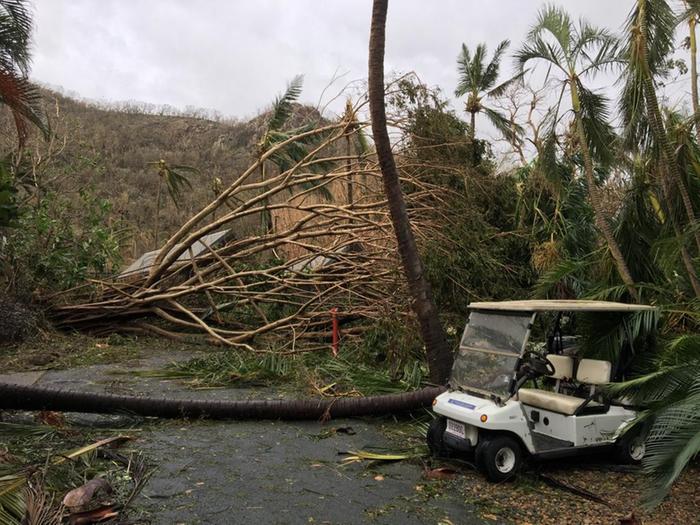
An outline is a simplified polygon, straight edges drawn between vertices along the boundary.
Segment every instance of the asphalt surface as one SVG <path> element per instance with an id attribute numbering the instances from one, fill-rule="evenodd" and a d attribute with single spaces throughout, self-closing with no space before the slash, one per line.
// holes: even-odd
<path id="1" fill-rule="evenodd" d="M 145 522 L 156 524 L 361 524 L 494 524 L 479 518 L 474 508 L 465 504 L 456 491 L 438 491 L 436 483 L 423 479 L 423 467 L 418 463 L 402 462 L 367 465 L 357 463 L 344 465 L 340 453 L 372 447 L 396 447 L 379 429 L 387 420 L 358 419 L 321 422 L 238 421 L 224 422 L 198 421 L 141 421 L 142 430 L 131 446 L 143 452 L 149 461 L 157 465 L 157 470 L 135 502 L 135 507 Z M 213 397 L 219 399 L 274 398 L 282 395 L 270 389 L 217 389 L 191 390 L 180 382 L 140 377 L 130 374 L 131 370 L 159 368 L 171 361 L 186 359 L 192 355 L 170 353 L 133 360 L 115 365 L 100 365 L 57 371 L 33 372 L 0 376 L 0 380 L 84 390 L 175 397 Z M 71 414 L 72 422 L 84 425 L 111 425 L 120 417 Z M 333 432 L 333 429 L 351 427 L 351 433 Z"/>

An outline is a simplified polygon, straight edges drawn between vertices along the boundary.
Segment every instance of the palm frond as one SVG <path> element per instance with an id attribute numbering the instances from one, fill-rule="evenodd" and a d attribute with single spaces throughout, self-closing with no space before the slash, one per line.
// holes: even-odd
<path id="1" fill-rule="evenodd" d="M 303 75 L 296 75 L 288 85 L 286 91 L 281 95 L 276 98 L 273 104 L 271 114 L 267 122 L 267 128 L 271 131 L 278 131 L 282 129 L 289 119 L 293 112 L 293 104 L 298 101 L 302 91 L 303 85 Z"/>
<path id="2" fill-rule="evenodd" d="M 1 0 L 0 5 L 0 63 L 5 71 L 14 71 L 17 67 L 23 76 L 27 76 L 29 71 L 30 55 L 29 43 L 33 24 L 29 7 L 27 0 Z"/>
<path id="3" fill-rule="evenodd" d="M 646 41 L 646 52 L 649 70 L 653 76 L 666 74 L 667 57 L 674 51 L 675 43 L 674 39 L 675 35 L 676 19 L 672 8 L 666 0 L 640 0 L 639 2 L 635 2 L 625 25 L 625 31 L 628 36 L 625 56 L 629 61 L 630 67 L 636 67 L 639 63 L 639 37 L 643 36 Z M 645 35 L 640 34 L 642 28 L 646 28 Z"/>
<path id="4" fill-rule="evenodd" d="M 649 476 L 650 485 L 646 495 L 645 507 L 652 507 L 660 503 L 670 490 L 672 484 L 678 477 L 691 459 L 697 456 L 700 451 L 700 375 L 698 375 L 695 382 L 690 388 L 687 396 L 657 412 L 657 416 L 652 427 L 647 440 L 647 453 L 643 461 L 644 472 Z M 698 370 L 696 362 L 696 374 Z"/>
<path id="5" fill-rule="evenodd" d="M 612 383 L 606 386 L 606 390 L 610 395 L 618 397 L 626 397 L 640 405 L 648 405 L 667 398 L 678 393 L 684 394 L 690 387 L 695 379 L 691 362 L 682 365 L 663 367 L 651 373 L 620 383 Z"/>
<path id="6" fill-rule="evenodd" d="M 620 65 L 624 62 L 620 49 L 620 42 L 617 37 L 606 29 L 593 26 L 582 19 L 577 35 L 577 39 L 572 54 L 575 60 L 581 58 L 585 59 L 586 65 L 580 74 L 581 76 L 590 72 L 595 73 Z"/>
<path id="7" fill-rule="evenodd" d="M 483 86 L 485 73 L 484 62 L 487 50 L 485 44 L 481 43 L 477 45 L 473 55 L 464 42 L 457 60 L 459 78 L 457 87 L 454 94 L 459 97 L 469 93 L 475 92 L 477 93 L 485 89 Z"/>
<path id="8" fill-rule="evenodd" d="M 458 76 L 459 78 L 457 87 L 455 90 L 455 96 L 462 96 L 471 91 L 474 84 L 471 73 L 471 53 L 468 47 L 463 43 L 457 60 L 458 70 Z"/>
<path id="9" fill-rule="evenodd" d="M 483 107 L 482 109 L 485 114 L 492 124 L 499 132 L 502 135 L 511 142 L 515 142 L 519 141 L 523 131 L 522 127 L 516 123 L 510 121 L 500 113 L 488 107 Z"/>
<path id="10" fill-rule="evenodd" d="M 604 166 L 610 165 L 614 158 L 614 148 L 617 138 L 612 127 L 609 122 L 609 100 L 601 93 L 588 90 L 577 79 L 577 86 L 582 110 L 580 115 L 592 157 L 600 164 Z"/>
<path id="11" fill-rule="evenodd" d="M 541 276 L 536 285 L 533 296 L 539 298 L 560 298 L 558 291 L 562 288 L 562 285 L 566 288 L 574 292 L 574 296 L 578 296 L 586 288 L 586 284 L 581 280 L 585 273 L 585 269 L 591 264 L 590 261 L 584 260 L 565 259 L 555 265 Z"/>
<path id="12" fill-rule="evenodd" d="M 26 140 L 29 128 L 28 124 L 34 124 L 46 137 L 48 134 L 48 128 L 40 111 L 41 96 L 37 88 L 26 79 L 15 75 L 12 71 L 0 67 L 0 103 L 8 107 L 11 111 L 19 140 L 21 145 Z"/>
<path id="13" fill-rule="evenodd" d="M 513 86 L 522 82 L 524 76 L 527 72 L 527 70 L 524 70 L 517 73 L 513 76 L 487 92 L 487 96 L 492 97 L 499 97 L 505 94 L 508 89 Z"/>
<path id="14" fill-rule="evenodd" d="M 488 90 L 492 88 L 498 77 L 500 66 L 500 62 L 504 53 L 510 44 L 510 40 L 502 40 L 497 47 L 490 62 L 486 67 L 482 77 L 481 86 L 481 90 Z"/>
<path id="15" fill-rule="evenodd" d="M 565 68 L 566 64 L 566 58 L 562 50 L 554 47 L 538 36 L 530 42 L 523 44 L 519 50 L 514 53 L 515 62 L 519 72 L 523 72 L 529 62 L 539 60 L 543 61 L 565 73 L 567 73 Z"/>
<path id="16" fill-rule="evenodd" d="M 564 54 L 569 54 L 572 46 L 572 39 L 574 31 L 572 20 L 565 10 L 557 6 L 550 4 L 541 9 L 538 13 L 537 20 L 533 27 L 529 30 L 528 37 L 532 40 L 541 40 L 544 34 L 549 33 L 558 43 Z"/>

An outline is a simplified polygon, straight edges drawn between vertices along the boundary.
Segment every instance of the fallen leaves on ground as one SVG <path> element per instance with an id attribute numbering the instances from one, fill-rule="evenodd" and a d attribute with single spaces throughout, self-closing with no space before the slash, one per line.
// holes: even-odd
<path id="1" fill-rule="evenodd" d="M 650 512 L 642 510 L 645 474 L 641 471 L 621 472 L 607 470 L 605 464 L 586 467 L 566 463 L 544 464 L 540 468 L 548 475 L 570 485 L 582 488 L 605 499 L 610 507 L 546 484 L 533 472 L 524 472 L 516 481 L 499 484 L 487 483 L 481 474 L 474 471 L 467 471 L 456 481 L 465 493 L 467 501 L 483 508 L 482 517 L 488 519 L 509 520 L 518 525 L 536 524 L 541 525 L 559 525 L 565 523 L 569 525 L 672 525 L 697 523 L 700 512 L 700 464 L 691 465 L 675 484 L 668 498 L 658 507 Z"/>

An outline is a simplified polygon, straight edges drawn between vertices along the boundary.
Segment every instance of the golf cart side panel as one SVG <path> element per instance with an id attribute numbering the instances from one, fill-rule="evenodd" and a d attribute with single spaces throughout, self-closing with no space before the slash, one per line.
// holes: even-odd
<path id="1" fill-rule="evenodd" d="M 621 407 L 611 406 L 607 413 L 575 416 L 561 414 L 537 407 L 525 406 L 525 411 L 529 416 L 533 426 L 532 430 L 540 435 L 546 436 L 569 443 L 573 447 L 582 447 L 612 442 L 614 441 L 621 426 L 634 417 L 635 413 Z M 536 443 L 536 452 L 542 452 Z M 533 412 L 537 413 L 537 417 L 532 417 Z"/>
<path id="2" fill-rule="evenodd" d="M 501 406 L 492 401 L 462 392 L 456 391 L 448 391 L 438 396 L 433 407 L 434 412 L 447 418 L 476 428 L 482 431 L 490 431 L 507 432 L 518 438 L 531 454 L 535 452 L 534 446 L 527 428 L 527 422 L 518 402 L 511 400 Z M 482 416 L 486 416 L 486 421 L 482 421 Z"/>
<path id="3" fill-rule="evenodd" d="M 626 423 L 634 418 L 636 414 L 634 412 L 619 406 L 611 406 L 606 414 L 579 416 L 575 417 L 576 431 L 576 439 L 574 442 L 576 447 L 615 442 L 621 429 L 625 427 Z"/>

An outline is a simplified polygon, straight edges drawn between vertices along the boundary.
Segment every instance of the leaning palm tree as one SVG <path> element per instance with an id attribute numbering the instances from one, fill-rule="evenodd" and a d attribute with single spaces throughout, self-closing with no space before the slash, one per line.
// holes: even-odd
<path id="1" fill-rule="evenodd" d="M 649 144 L 652 139 L 658 145 L 663 163 L 668 171 L 668 185 L 676 187 L 681 197 L 689 223 L 695 234 L 695 239 L 698 251 L 700 251 L 700 232 L 691 198 L 682 176 L 682 171 L 675 159 L 673 146 L 669 140 L 655 86 L 656 78 L 664 73 L 667 59 L 674 50 L 674 31 L 677 18 L 666 0 L 637 0 L 627 23 L 628 38 L 624 58 L 627 65 L 623 75 L 624 84 L 621 102 L 621 111 L 629 143 Z"/>
<path id="2" fill-rule="evenodd" d="M 682 201 L 691 231 L 693 231 L 697 249 L 700 253 L 700 232 L 691 198 L 683 176 L 683 167 L 679 165 L 674 145 L 670 139 L 656 92 L 656 78 L 664 73 L 667 59 L 674 50 L 674 30 L 677 19 L 666 0 L 637 0 L 627 22 L 628 40 L 624 55 L 626 66 L 623 77 L 624 83 L 621 101 L 621 109 L 627 137 L 626 144 L 635 148 L 640 144 L 648 150 L 658 150 L 658 176 L 666 205 L 670 212 L 669 217 L 679 244 L 681 256 L 696 296 L 700 297 L 700 283 L 690 256 L 684 244 L 682 227 L 674 216 L 672 198 L 673 190 L 677 189 Z"/>
<path id="3" fill-rule="evenodd" d="M 409 220 L 399 180 L 399 176 L 393 155 L 387 128 L 385 104 L 384 68 L 385 30 L 388 0 L 374 0 L 371 23 L 369 50 L 369 100 L 372 131 L 391 218 L 397 240 L 400 255 L 412 298 L 412 306 L 418 319 L 420 332 L 426 347 L 430 378 L 434 383 L 443 384 L 448 379 L 452 362 L 452 352 L 448 345 L 433 298 L 432 289 L 425 275 Z"/>
<path id="4" fill-rule="evenodd" d="M 30 51 L 29 46 L 32 28 L 32 21 L 28 3 L 24 0 L 0 0 L 0 103 L 8 108 L 12 114 L 20 145 L 27 139 L 30 122 L 46 133 L 46 128 L 39 111 L 40 93 L 27 79 L 30 63 Z"/>
<path id="5" fill-rule="evenodd" d="M 631 297 L 638 301 L 638 294 L 631 273 L 617 241 L 602 201 L 596 180 L 594 162 L 603 167 L 609 166 L 613 160 L 612 146 L 616 138 L 608 119 L 608 101 L 604 96 L 587 88 L 583 80 L 618 62 L 617 39 L 606 30 L 594 27 L 582 19 L 577 26 L 565 11 L 555 6 L 547 6 L 540 11 L 537 22 L 530 30 L 528 40 L 515 55 L 521 72 L 531 63 L 544 62 L 561 87 L 555 106 L 550 111 L 551 123 L 545 148 L 546 154 L 541 156 L 545 161 L 554 159 L 553 150 L 556 143 L 556 129 L 560 119 L 560 110 L 564 95 L 568 91 L 573 114 L 573 131 L 577 149 L 583 162 L 583 170 L 587 186 L 589 202 L 595 213 L 595 224 L 605 240 L 618 272 Z"/>
<path id="6" fill-rule="evenodd" d="M 465 107 L 466 112 L 470 114 L 470 120 L 469 137 L 471 144 L 474 144 L 476 124 L 476 116 L 483 112 L 497 130 L 510 142 L 516 141 L 522 132 L 520 126 L 514 125 L 511 121 L 498 111 L 487 106 L 483 102 L 485 98 L 496 97 L 503 95 L 509 86 L 523 77 L 521 73 L 496 86 L 499 73 L 501 60 L 505 51 L 510 44 L 509 40 L 504 40 L 497 47 L 490 61 L 486 64 L 487 46 L 482 43 L 477 46 L 473 54 L 467 46 L 463 44 L 457 61 L 458 65 L 459 79 L 455 93 L 457 97 L 467 96 Z"/>

